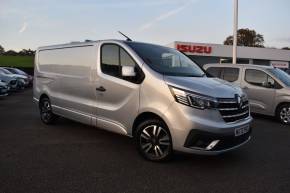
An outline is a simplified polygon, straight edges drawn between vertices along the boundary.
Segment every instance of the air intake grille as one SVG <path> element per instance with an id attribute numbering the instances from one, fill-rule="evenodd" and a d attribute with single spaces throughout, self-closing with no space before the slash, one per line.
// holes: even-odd
<path id="1" fill-rule="evenodd" d="M 223 118 L 225 122 L 235 122 L 246 118 L 249 117 L 249 103 L 247 99 L 243 98 L 242 97 L 240 101 L 236 99 L 219 99 L 218 108 L 219 111 Z"/>

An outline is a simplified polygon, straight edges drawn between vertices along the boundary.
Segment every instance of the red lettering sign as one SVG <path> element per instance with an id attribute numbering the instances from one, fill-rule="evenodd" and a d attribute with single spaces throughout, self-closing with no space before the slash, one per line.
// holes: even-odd
<path id="1" fill-rule="evenodd" d="M 199 54 L 211 54 L 212 52 L 212 47 L 208 46 L 203 46 L 189 45 L 177 44 L 176 49 L 182 52 L 198 53 Z"/>

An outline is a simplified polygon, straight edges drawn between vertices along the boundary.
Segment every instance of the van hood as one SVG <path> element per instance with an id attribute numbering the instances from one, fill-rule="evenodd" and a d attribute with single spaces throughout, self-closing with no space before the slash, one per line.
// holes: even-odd
<path id="1" fill-rule="evenodd" d="M 199 77 L 186 77 L 168 76 L 164 76 L 164 81 L 169 85 L 176 86 L 174 87 L 180 88 L 205 95 L 216 98 L 234 98 L 235 94 L 239 94 L 241 96 L 244 94 L 241 88 L 232 84 L 228 82 L 217 78 Z"/>

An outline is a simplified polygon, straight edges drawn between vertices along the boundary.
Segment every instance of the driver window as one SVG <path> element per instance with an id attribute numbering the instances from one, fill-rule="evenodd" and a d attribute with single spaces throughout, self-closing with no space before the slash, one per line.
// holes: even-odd
<path id="1" fill-rule="evenodd" d="M 267 74 L 265 72 L 258 70 L 251 69 L 247 69 L 245 75 L 245 80 L 250 84 L 257 86 L 268 88 L 273 88 L 275 84 L 275 80 Z"/>
<path id="2" fill-rule="evenodd" d="M 135 61 L 130 57 L 132 56 L 128 56 L 130 55 L 122 48 L 120 48 L 120 58 L 121 66 L 131 66 L 135 67 L 136 65 Z"/>
<path id="3" fill-rule="evenodd" d="M 103 44 L 101 48 L 101 71 L 105 74 L 118 78 L 134 83 L 138 84 L 142 82 L 144 78 L 144 74 L 133 59 L 124 49 L 119 46 L 115 44 Z M 131 66 L 135 68 L 136 76 L 130 77 L 123 77 L 122 74 L 122 67 L 124 66 Z"/>

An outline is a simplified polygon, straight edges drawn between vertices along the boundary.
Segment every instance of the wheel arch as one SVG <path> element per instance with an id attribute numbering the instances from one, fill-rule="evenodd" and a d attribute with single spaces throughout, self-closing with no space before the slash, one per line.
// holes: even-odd
<path id="1" fill-rule="evenodd" d="M 146 120 L 151 119 L 157 119 L 161 121 L 168 127 L 168 126 L 162 117 L 155 113 L 151 112 L 143 112 L 137 116 L 134 121 L 132 128 L 132 136 L 135 137 L 136 133 L 136 129 L 139 124 Z"/>
<path id="2" fill-rule="evenodd" d="M 280 102 L 276 107 L 275 112 L 275 116 L 279 115 L 278 114 L 278 110 L 280 109 L 280 107 L 286 104 L 289 104 L 290 106 L 290 102 Z"/>

